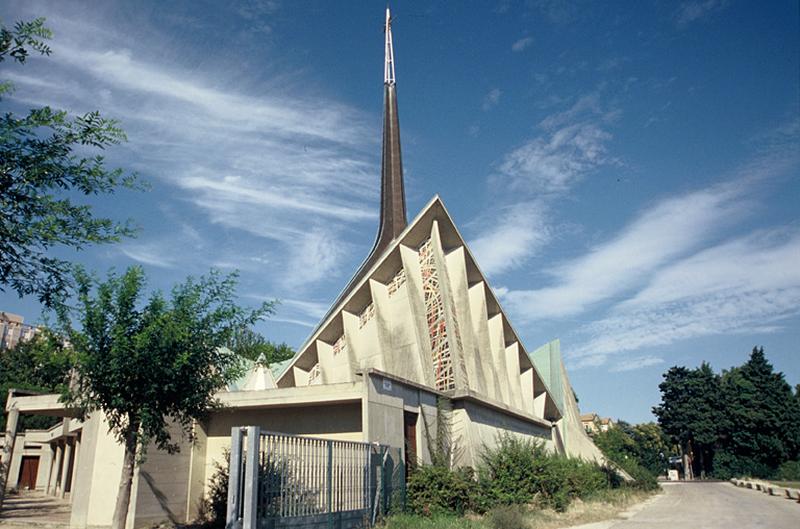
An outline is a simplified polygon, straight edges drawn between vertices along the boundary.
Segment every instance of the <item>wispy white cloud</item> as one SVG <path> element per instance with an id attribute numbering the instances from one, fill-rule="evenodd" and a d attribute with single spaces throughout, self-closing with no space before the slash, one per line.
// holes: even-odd
<path id="1" fill-rule="evenodd" d="M 514 42 L 511 47 L 513 52 L 519 52 L 523 51 L 528 48 L 533 44 L 533 38 L 528 36 L 520 39 Z"/>
<path id="2" fill-rule="evenodd" d="M 483 100 L 482 109 L 485 111 L 487 111 L 494 107 L 499 103 L 502 93 L 502 91 L 498 88 L 492 88 L 486 95 Z"/>
<path id="3" fill-rule="evenodd" d="M 551 230 L 546 221 L 547 208 L 542 202 L 532 201 L 509 206 L 492 214 L 490 222 L 480 223 L 486 227 L 470 242 L 470 247 L 482 269 L 487 275 L 495 275 L 518 267 L 543 247 L 551 237 Z"/>
<path id="4" fill-rule="evenodd" d="M 247 79 L 238 78 L 235 85 L 214 72 L 187 71 L 182 65 L 160 60 L 158 39 L 119 39 L 97 20 L 80 20 L 55 12 L 47 20 L 60 36 L 51 59 L 41 59 L 13 79 L 20 89 L 14 94 L 18 102 L 67 108 L 77 113 L 95 109 L 100 99 L 105 114 L 121 119 L 131 141 L 115 153 L 125 152 L 146 177 L 171 186 L 172 197 L 202 213 L 207 220 L 225 230 L 232 230 L 265 240 L 260 251 L 252 244 L 237 248 L 225 241 L 227 253 L 209 261 L 243 269 L 255 269 L 254 258 L 263 259 L 261 273 L 294 290 L 338 273 L 349 246 L 344 236 L 350 228 L 377 217 L 377 178 L 373 154 L 378 136 L 366 126 L 366 119 L 359 112 L 328 97 L 303 91 L 301 83 L 277 84 L 249 92 Z M 131 259 L 162 267 L 199 260 L 185 245 L 162 244 L 166 233 L 144 233 L 137 243 L 120 250 Z M 263 19 L 275 12 L 274 2 L 254 3 L 239 15 Z M 34 71 L 41 62 L 47 66 Z"/>
<path id="5" fill-rule="evenodd" d="M 316 322 L 312 322 L 310 321 L 290 318 L 286 318 L 279 316 L 274 316 L 270 318 L 270 321 L 278 322 L 287 323 L 304 327 L 311 328 L 316 327 Z"/>
<path id="6" fill-rule="evenodd" d="M 507 178 L 513 189 L 530 191 L 557 192 L 566 191 L 591 170 L 607 162 L 605 143 L 612 137 L 609 133 L 590 123 L 583 123 L 563 127 L 547 135 L 534 138 L 506 155 L 499 168 L 502 178 Z"/>
<path id="7" fill-rule="evenodd" d="M 618 363 L 608 370 L 612 372 L 624 372 L 636 370 L 660 364 L 664 362 L 663 358 L 648 355 L 632 358 Z"/>
<path id="8" fill-rule="evenodd" d="M 569 109 L 549 115 L 539 123 L 540 134 L 505 155 L 499 167 L 499 174 L 492 178 L 493 182 L 505 181 L 514 191 L 564 193 L 597 167 L 616 161 L 607 155 L 606 145 L 613 136 L 603 128 L 605 124 L 615 119 L 618 113 L 614 111 L 601 109 L 597 93 L 580 97 Z"/>
<path id="9" fill-rule="evenodd" d="M 800 161 L 797 148 L 800 129 L 796 120 L 749 139 L 756 154 L 730 173 L 722 183 L 664 198 L 646 207 L 617 233 L 589 248 L 584 254 L 544 270 L 552 277 L 552 284 L 529 290 L 504 290 L 501 300 L 519 320 L 530 322 L 584 316 L 594 310 L 598 319 L 576 330 L 577 344 L 571 348 L 572 364 L 577 367 L 598 367 L 615 355 L 663 345 L 680 340 L 724 333 L 753 332 L 775 332 L 787 319 L 800 314 L 800 232 L 795 224 L 759 230 L 733 237 L 729 234 L 761 211 L 764 190 L 796 170 Z M 613 369 L 632 365 L 626 359 Z"/>
<path id="10" fill-rule="evenodd" d="M 630 299 L 617 304 L 606 317 L 590 324 L 580 331 L 589 337 L 572 351 L 578 356 L 613 355 L 702 336 L 724 334 L 771 332 L 780 329 L 787 318 L 800 314 L 800 230 L 795 229 L 757 232 L 714 246 L 673 264 L 656 273 L 647 286 Z"/>
<path id="11" fill-rule="evenodd" d="M 713 13 L 724 9 L 728 4 L 727 0 L 704 0 L 700 1 L 691 1 L 682 3 L 679 7 L 675 14 L 676 23 L 679 27 L 683 27 L 695 21 L 706 17 Z"/>
<path id="12" fill-rule="evenodd" d="M 328 303 L 299 299 L 287 298 L 278 296 L 261 294 L 254 292 L 249 292 L 243 296 L 252 300 L 264 301 L 277 301 L 275 308 L 275 314 L 270 317 L 270 321 L 274 321 L 283 322 L 306 327 L 314 327 L 319 319 L 323 317 L 328 308 Z"/>
<path id="13" fill-rule="evenodd" d="M 163 253 L 162 248 L 155 244 L 137 244 L 127 244 L 119 246 L 119 251 L 131 259 L 139 263 L 154 266 L 161 268 L 176 268 L 177 265 L 174 259 Z"/>
<path id="14" fill-rule="evenodd" d="M 532 320 L 546 318 L 555 318 L 580 314 L 598 302 L 622 295 L 646 281 L 652 272 L 670 261 L 696 249 L 722 228 L 730 225 L 748 211 L 745 194 L 747 187 L 738 182 L 714 187 L 663 200 L 642 212 L 632 223 L 611 239 L 590 249 L 585 255 L 553 268 L 550 272 L 555 279 L 555 285 L 538 289 L 510 291 L 505 297 L 506 301 L 523 319 Z"/>
<path id="15" fill-rule="evenodd" d="M 568 191 L 586 176 L 601 166 L 617 161 L 607 154 L 606 146 L 612 135 L 603 128 L 616 119 L 619 112 L 602 108 L 597 93 L 592 93 L 579 98 L 565 110 L 548 115 L 537 124 L 539 134 L 506 154 L 500 162 L 496 172 L 488 179 L 493 190 L 502 190 L 505 195 L 515 197 L 516 201 L 500 209 L 484 213 L 482 219 L 491 221 L 473 223 L 482 227 L 470 242 L 486 274 L 500 274 L 521 267 L 551 240 L 553 231 L 547 211 L 551 202 Z"/>
<path id="16" fill-rule="evenodd" d="M 306 300 L 286 299 L 281 299 L 281 304 L 297 308 L 302 312 L 316 319 L 323 317 L 326 313 L 329 307 L 329 303 L 310 301 Z"/>

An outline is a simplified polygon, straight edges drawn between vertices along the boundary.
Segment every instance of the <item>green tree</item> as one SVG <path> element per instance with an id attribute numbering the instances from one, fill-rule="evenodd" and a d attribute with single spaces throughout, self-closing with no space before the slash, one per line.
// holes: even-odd
<path id="1" fill-rule="evenodd" d="M 662 395 L 661 404 L 652 409 L 658 419 L 658 423 L 666 435 L 685 452 L 691 452 L 693 456 L 695 473 L 701 476 L 711 471 L 715 446 L 719 436 L 719 424 L 723 416 L 719 377 L 712 370 L 709 364 L 704 362 L 698 369 L 690 370 L 685 367 L 672 367 L 663 376 L 664 380 L 659 386 Z"/>
<path id="2" fill-rule="evenodd" d="M 724 373 L 721 380 L 722 393 L 725 404 L 725 415 L 720 442 L 723 451 L 720 455 L 718 473 L 723 476 L 731 474 L 746 474 L 768 477 L 785 461 L 797 459 L 800 448 L 800 405 L 781 372 L 776 373 L 764 354 L 763 348 L 754 348 L 747 362 Z"/>
<path id="3" fill-rule="evenodd" d="M 671 454 L 669 439 L 664 433 L 658 424 L 651 422 L 633 426 L 630 433 L 634 441 L 636 448 L 636 455 L 640 464 L 649 471 L 655 475 L 663 474 L 666 471 L 667 459 Z"/>
<path id="4" fill-rule="evenodd" d="M 66 388 L 72 362 L 71 352 L 65 345 L 63 338 L 48 328 L 41 328 L 31 340 L 19 342 L 15 347 L 0 354 L 0 395 L 4 400 L 10 388 L 46 393 L 61 393 Z M 53 417 L 21 415 L 18 428 L 47 428 L 56 423 Z M 5 431 L 6 417 L 4 413 L 0 419 L 0 430 Z"/>
<path id="5" fill-rule="evenodd" d="M 634 460 L 638 459 L 637 448 L 634 440 L 630 432 L 632 427 L 623 421 L 619 421 L 616 425 L 605 431 L 600 431 L 592 434 L 592 439 L 605 456 L 624 468 L 628 460 Z"/>
<path id="6" fill-rule="evenodd" d="M 277 344 L 268 340 L 262 335 L 249 328 L 244 328 L 236 330 L 229 346 L 233 351 L 247 359 L 258 362 L 263 362 L 267 366 L 292 358 L 296 352 L 291 347 L 284 343 Z"/>
<path id="7" fill-rule="evenodd" d="M 145 277 L 141 267 L 131 267 L 121 276 L 110 273 L 105 281 L 99 282 L 84 273 L 77 274 L 80 329 L 69 328 L 69 337 L 75 351 L 77 378 L 65 396 L 65 401 L 86 414 L 95 410 L 103 411 L 112 433 L 124 447 L 124 460 L 112 528 L 123 529 L 128 510 L 134 467 L 142 458 L 150 441 L 159 448 L 172 452 L 179 449 L 171 434 L 172 425 L 179 426 L 183 434 L 191 435 L 192 423 L 205 417 L 217 403 L 213 395 L 241 373 L 241 357 L 226 348 L 234 332 L 272 312 L 272 303 L 266 303 L 254 310 L 241 309 L 234 301 L 236 275 L 222 276 L 216 272 L 198 279 L 190 278 L 173 288 L 169 299 L 157 291 L 144 302 Z"/>
<path id="8" fill-rule="evenodd" d="M 104 118 L 96 111 L 74 117 L 46 106 L 31 110 L 21 117 L 7 111 L 0 118 L 0 291 L 10 288 L 20 296 L 35 295 L 48 307 L 55 305 L 71 284 L 70 262 L 53 256 L 51 250 L 57 247 L 79 250 L 91 244 L 114 242 L 135 233 L 129 221 L 118 223 L 110 219 L 95 216 L 91 205 L 75 202 L 76 197 L 110 194 L 121 188 L 141 188 L 135 174 L 126 174 L 121 168 L 109 169 L 101 153 L 105 148 L 126 141 L 126 136 L 116 121 Z M 25 63 L 31 51 L 50 56 L 51 51 L 44 41 L 52 36 L 43 19 L 39 18 L 31 22 L 19 22 L 12 28 L 0 26 L 0 63 L 9 58 L 20 64 Z M 11 82 L 0 82 L 0 97 L 14 90 Z"/>

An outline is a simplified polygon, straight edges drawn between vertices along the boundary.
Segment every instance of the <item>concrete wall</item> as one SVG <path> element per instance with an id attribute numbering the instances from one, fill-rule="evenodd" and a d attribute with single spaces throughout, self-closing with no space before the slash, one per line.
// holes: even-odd
<path id="1" fill-rule="evenodd" d="M 589 436 L 586 431 L 581 420 L 578 405 L 575 400 L 573 391 L 559 354 L 557 369 L 564 389 L 563 395 L 564 401 L 564 417 L 556 425 L 563 443 L 566 454 L 572 457 L 576 457 L 586 460 L 604 464 L 606 460 L 602 453 Z"/>
<path id="2" fill-rule="evenodd" d="M 153 523 L 169 520 L 175 523 L 187 522 L 187 502 L 190 486 L 192 443 L 182 433 L 179 427 L 175 426 L 170 429 L 173 441 L 177 441 L 180 450 L 173 454 L 160 450 L 152 442 L 148 449 L 146 459 L 136 472 L 136 494 L 132 496 L 132 505 L 134 509 L 134 527 L 150 527 Z"/>
<path id="3" fill-rule="evenodd" d="M 81 446 L 73 485 L 71 526 L 76 528 L 97 527 L 109 527 L 112 517 L 120 481 L 124 449 L 108 431 L 108 425 L 101 413 L 95 413 L 83 423 Z M 131 508 L 128 524 L 132 527 L 135 508 Z"/>
<path id="4" fill-rule="evenodd" d="M 198 517 L 205 493 L 206 475 L 206 468 L 207 436 L 206 430 L 199 424 L 195 424 L 194 429 L 194 442 L 191 449 L 189 484 L 189 489 L 187 493 L 187 504 L 186 508 L 187 516 L 187 520 L 191 521 Z"/>
<path id="5" fill-rule="evenodd" d="M 417 457 L 419 462 L 430 462 L 430 453 L 425 432 L 428 428 L 435 431 L 437 415 L 437 399 L 436 394 L 418 387 L 410 383 L 404 383 L 394 378 L 372 373 L 366 377 L 366 404 L 364 408 L 364 440 L 378 443 L 401 449 L 405 461 L 404 411 L 417 413 L 416 435 Z"/>
<path id="6" fill-rule="evenodd" d="M 479 463 L 482 450 L 495 447 L 499 436 L 508 434 L 529 440 L 543 443 L 548 450 L 555 450 L 551 429 L 501 412 L 478 403 L 465 401 L 456 401 L 453 411 L 453 438 L 455 446 L 455 466 L 475 466 Z"/>
<path id="7" fill-rule="evenodd" d="M 263 430 L 331 439 L 358 441 L 363 441 L 361 406 L 360 402 L 311 406 L 240 410 L 226 409 L 215 411 L 203 427 L 203 441 L 206 447 L 204 457 L 198 454 L 204 461 L 192 461 L 192 475 L 189 479 L 195 488 L 202 480 L 204 494 L 208 494 L 208 483 L 216 468 L 215 464 L 224 464 L 224 451 L 230 448 L 231 429 L 236 426 L 260 426 Z M 198 502 L 194 492 L 190 502 Z"/>
<path id="8" fill-rule="evenodd" d="M 507 433 L 543 443 L 547 449 L 554 451 L 555 447 L 551 428 L 480 403 L 458 399 L 451 401 L 449 397 L 425 389 L 410 381 L 401 381 L 392 376 L 370 373 L 367 380 L 366 396 L 367 402 L 364 410 L 365 440 L 404 449 L 403 410 L 418 413 L 416 446 L 418 462 L 429 463 L 431 459 L 430 442 L 437 442 L 438 421 L 440 417 L 437 405 L 437 397 L 444 399 L 445 416 L 450 420 L 450 444 L 452 451 L 452 465 L 457 466 L 474 466 L 479 462 L 481 450 L 485 447 L 493 447 L 500 435 Z"/>

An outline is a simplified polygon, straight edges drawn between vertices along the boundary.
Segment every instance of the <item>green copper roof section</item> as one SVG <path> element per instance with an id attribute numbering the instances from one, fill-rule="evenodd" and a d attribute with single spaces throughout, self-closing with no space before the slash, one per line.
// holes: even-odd
<path id="1" fill-rule="evenodd" d="M 246 358 L 241 358 L 242 366 L 242 373 L 237 379 L 230 382 L 227 384 L 228 391 L 241 391 L 242 388 L 251 370 L 254 366 L 255 362 Z M 222 348 L 227 351 L 231 351 L 227 348 Z"/>
<path id="2" fill-rule="evenodd" d="M 274 363 L 269 365 L 269 368 L 276 381 L 283 372 L 292 361 L 294 357 L 280 362 Z"/>
<path id="3" fill-rule="evenodd" d="M 560 340 L 556 339 L 540 347 L 534 351 L 529 353 L 531 360 L 536 367 L 543 380 L 546 387 L 552 398 L 562 415 L 564 414 L 565 406 L 564 390 L 562 372 L 562 362 L 560 348 Z"/>

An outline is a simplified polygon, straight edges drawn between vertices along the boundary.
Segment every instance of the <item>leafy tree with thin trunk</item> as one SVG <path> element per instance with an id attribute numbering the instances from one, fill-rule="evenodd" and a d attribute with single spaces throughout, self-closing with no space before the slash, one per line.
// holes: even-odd
<path id="1" fill-rule="evenodd" d="M 10 388 L 46 393 L 60 393 L 67 387 L 72 363 L 72 350 L 67 347 L 63 336 L 46 327 L 40 327 L 32 339 L 18 342 L 15 347 L 0 354 L 0 397 L 5 398 Z M 30 428 L 35 429 L 49 428 L 57 422 L 53 417 L 34 415 L 20 415 L 18 429 L 22 430 Z M 6 417 L 4 414 L 0 419 L 0 431 L 5 431 Z"/>
<path id="2" fill-rule="evenodd" d="M 89 245 L 114 242 L 136 233 L 129 220 L 122 223 L 95 215 L 91 206 L 81 202 L 81 198 L 112 193 L 122 188 L 139 189 L 143 187 L 134 174 L 128 174 L 121 168 L 109 169 L 101 153 L 107 148 L 127 140 L 125 134 L 116 121 L 104 118 L 96 111 L 76 116 L 46 106 L 30 110 L 24 116 L 5 111 L 0 118 L 0 292 L 10 288 L 20 296 L 35 295 L 46 307 L 57 305 L 72 284 L 70 261 L 53 256 L 52 249 L 59 248 L 80 250 Z M 44 42 L 53 36 L 41 17 L 29 22 L 18 22 L 10 28 L 0 24 L 0 63 L 8 59 L 23 65 L 32 52 L 50 56 L 51 50 Z M 14 91 L 13 83 L 0 81 L 0 98 Z"/>
<path id="3" fill-rule="evenodd" d="M 273 311 L 273 303 L 265 303 L 254 310 L 246 310 L 235 303 L 236 275 L 223 276 L 215 271 L 198 279 L 190 278 L 174 287 L 168 297 L 157 291 L 143 301 L 146 279 L 141 267 L 131 267 L 122 276 L 110 273 L 105 281 L 98 281 L 79 270 L 77 276 L 80 328 L 69 327 L 69 335 L 75 354 L 76 380 L 65 394 L 65 402 L 86 414 L 99 412 L 104 415 L 111 432 L 124 447 L 124 459 L 112 528 L 124 529 L 128 510 L 135 465 L 143 459 L 149 443 L 169 452 L 177 451 L 179 446 L 173 435 L 178 429 L 182 435 L 191 436 L 194 421 L 203 419 L 218 403 L 214 395 L 241 374 L 241 357 L 226 348 L 236 330 L 246 327 Z"/>

